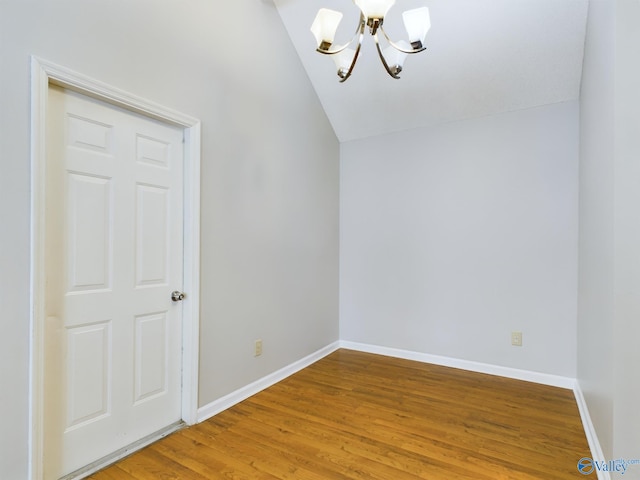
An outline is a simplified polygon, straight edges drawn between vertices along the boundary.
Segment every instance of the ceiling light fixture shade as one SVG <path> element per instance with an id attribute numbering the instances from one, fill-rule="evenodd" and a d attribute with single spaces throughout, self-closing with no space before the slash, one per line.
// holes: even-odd
<path id="1" fill-rule="evenodd" d="M 390 8 L 395 4 L 395 0 L 354 0 L 354 2 L 360 9 L 363 15 L 367 18 L 375 18 L 382 19 L 387 13 Z"/>
<path id="2" fill-rule="evenodd" d="M 356 53 L 355 49 L 348 48 L 343 50 L 332 56 L 337 69 L 338 77 L 343 78 L 348 74 L 354 57 Z"/>
<path id="3" fill-rule="evenodd" d="M 416 9 L 410 10 L 403 12 L 403 19 L 409 38 L 411 45 L 415 48 L 421 48 L 428 32 L 431 26 L 429 12 L 428 8 L 424 7 Z"/>
<path id="4" fill-rule="evenodd" d="M 333 43 L 337 29 L 343 17 L 342 13 L 337 11 L 323 8 L 318 11 L 318 12 L 312 25 L 311 30 L 316 39 L 318 49 L 323 50 L 328 50 Z"/>
<path id="5" fill-rule="evenodd" d="M 374 40 L 380 59 L 387 73 L 392 77 L 398 79 L 407 55 L 421 52 L 425 50 L 423 44 L 427 33 L 431 27 L 428 7 L 423 7 L 403 12 L 403 21 L 408 34 L 409 42 L 402 40 L 393 43 L 383 28 L 384 19 L 391 7 L 395 4 L 395 0 L 353 0 L 355 4 L 361 10 L 360 19 L 355 33 L 350 41 L 341 46 L 332 47 L 339 24 L 343 16 L 341 12 L 323 8 L 319 10 L 311 27 L 312 32 L 316 39 L 318 52 L 324 54 L 333 56 L 340 82 L 344 82 L 351 76 L 359 54 L 367 27 Z M 387 46 L 383 49 L 380 45 L 381 41 Z M 379 38 L 378 32 L 382 32 L 383 38 Z"/>
<path id="6" fill-rule="evenodd" d="M 388 66 L 397 76 L 402 70 L 404 62 L 408 55 L 408 54 L 390 45 L 381 52 Z M 408 50 L 412 48 L 409 43 L 401 39 L 397 44 L 398 46 Z"/>

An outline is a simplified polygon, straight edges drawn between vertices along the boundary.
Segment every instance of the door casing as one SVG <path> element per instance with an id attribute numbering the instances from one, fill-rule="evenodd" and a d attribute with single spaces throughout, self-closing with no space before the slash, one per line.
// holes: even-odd
<path id="1" fill-rule="evenodd" d="M 43 474 L 42 469 L 44 449 L 43 440 L 44 344 L 43 337 L 45 317 L 44 298 L 45 286 L 44 237 L 46 142 L 46 123 L 49 85 L 54 84 L 105 102 L 184 129 L 184 291 L 188 293 L 183 306 L 182 372 L 182 419 L 188 426 L 197 422 L 199 338 L 200 246 L 200 164 L 201 124 L 199 120 L 159 105 L 58 65 L 33 56 L 31 62 L 31 229 L 30 296 L 31 301 L 30 322 L 30 335 L 29 480 L 41 480 Z"/>

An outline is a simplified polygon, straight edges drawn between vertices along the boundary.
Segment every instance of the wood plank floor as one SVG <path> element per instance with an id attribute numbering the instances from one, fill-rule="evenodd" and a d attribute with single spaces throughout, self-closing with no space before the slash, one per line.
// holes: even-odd
<path id="1" fill-rule="evenodd" d="M 90 477 L 95 480 L 220 479 L 368 479 L 397 480 L 423 478 L 433 480 L 557 479 L 584 478 L 575 467 L 579 459 L 590 454 L 572 391 L 493 376 L 346 350 L 338 350 L 313 365 L 201 424 L 177 432 Z"/>

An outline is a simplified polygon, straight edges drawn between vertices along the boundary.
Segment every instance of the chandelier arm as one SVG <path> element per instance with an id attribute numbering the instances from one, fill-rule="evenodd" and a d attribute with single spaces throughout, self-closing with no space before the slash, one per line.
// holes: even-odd
<path id="1" fill-rule="evenodd" d="M 379 30 L 381 30 L 385 38 L 390 45 L 397 50 L 403 53 L 410 54 L 411 54 L 419 53 L 427 49 L 424 46 L 417 49 L 413 49 L 409 50 L 403 48 L 394 43 L 387 34 L 382 26 L 381 27 L 380 25 Z"/>
<path id="2" fill-rule="evenodd" d="M 387 63 L 385 58 L 380 47 L 378 38 L 377 33 L 373 35 L 374 37 L 376 48 L 379 55 L 381 61 L 385 69 L 389 75 L 395 79 L 400 79 L 400 78 L 397 73 L 394 73 L 391 69 Z"/>
<path id="3" fill-rule="evenodd" d="M 351 75 L 357 61 L 361 48 L 364 36 L 365 28 L 365 19 L 361 13 L 359 28 L 356 35 L 358 36 L 358 44 L 355 51 L 351 64 L 348 70 L 344 76 L 340 79 L 340 83 L 344 83 Z"/>

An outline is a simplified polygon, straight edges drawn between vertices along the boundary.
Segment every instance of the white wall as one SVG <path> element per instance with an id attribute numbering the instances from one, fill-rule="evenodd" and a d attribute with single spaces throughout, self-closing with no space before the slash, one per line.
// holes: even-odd
<path id="1" fill-rule="evenodd" d="M 581 96 L 580 215 L 580 286 L 578 332 L 578 376 L 603 453 L 608 458 L 638 458 L 640 454 L 640 372 L 640 350 L 637 345 L 640 334 L 640 224 L 637 213 L 640 202 L 640 80 L 640 2 L 633 0 L 599 0 L 590 2 L 589 19 Z M 640 469 L 633 468 L 627 472 L 626 478 L 640 479 Z"/>
<path id="2" fill-rule="evenodd" d="M 28 421 L 29 269 L 29 55 L 36 55 L 202 120 L 202 291 L 200 405 L 204 405 L 338 339 L 338 221 L 339 145 L 272 3 L 268 1 L 236 0 L 231 2 L 147 0 L 97 0 L 89 2 L 78 0 L 1 0 L 0 5 L 0 193 L 0 307 L 2 327 L 0 338 L 0 401 L 4 414 L 0 438 L 0 477 L 14 480 L 26 478 Z M 253 358 L 253 341 L 258 337 L 264 340 L 264 356 Z"/>
<path id="3" fill-rule="evenodd" d="M 640 458 L 640 230 L 640 115 L 640 0 L 623 0 L 616 3 L 616 53 L 615 88 L 616 93 L 615 132 L 616 231 L 615 235 L 616 261 L 616 319 L 613 345 L 615 397 L 613 425 L 614 429 L 613 458 Z M 632 478 L 640 480 L 640 466 L 634 468 Z"/>
<path id="4" fill-rule="evenodd" d="M 613 428 L 614 434 L 613 457 L 640 458 L 640 238 L 640 127 L 640 2 L 636 0 L 623 0 L 616 3 L 616 74 L 615 87 L 616 91 L 615 134 L 615 180 L 616 184 L 615 201 L 616 236 L 615 240 L 616 320 L 614 327 L 614 371 L 615 399 L 613 415 Z M 640 478 L 640 467 L 634 471 L 635 478 Z"/>
<path id="5" fill-rule="evenodd" d="M 578 376 L 604 454 L 611 458 L 613 442 L 613 361 L 614 281 L 614 78 L 615 2 L 608 0 L 590 1 L 580 104 L 580 226 L 579 267 Z"/>
<path id="6" fill-rule="evenodd" d="M 578 197 L 578 102 L 571 102 L 345 143 L 341 145 L 340 324 L 341 339 L 571 377 L 576 374 L 576 328 Z M 510 343 L 510 331 L 523 331 L 524 347 L 513 347 Z"/>

